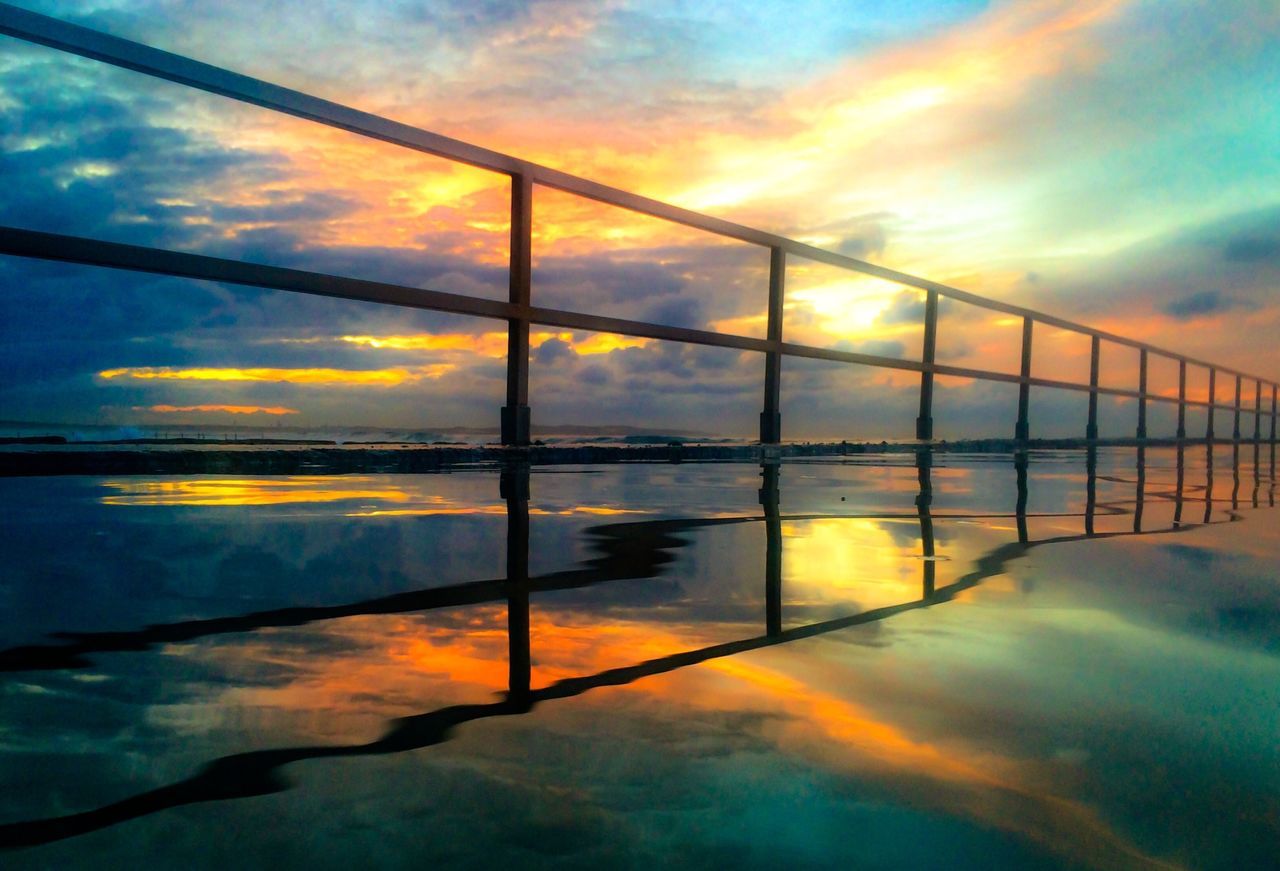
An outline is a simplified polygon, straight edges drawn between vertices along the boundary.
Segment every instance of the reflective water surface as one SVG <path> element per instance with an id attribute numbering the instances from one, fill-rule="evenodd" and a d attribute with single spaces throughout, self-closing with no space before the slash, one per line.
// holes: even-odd
<path id="1" fill-rule="evenodd" d="M 1280 837 L 1280 542 L 1270 446 L 1231 445 L 994 455 L 880 455 L 763 464 L 642 464 L 372 476 L 5 479 L 0 612 L 0 861 L 7 867 L 464 867 L 1273 868 Z"/>

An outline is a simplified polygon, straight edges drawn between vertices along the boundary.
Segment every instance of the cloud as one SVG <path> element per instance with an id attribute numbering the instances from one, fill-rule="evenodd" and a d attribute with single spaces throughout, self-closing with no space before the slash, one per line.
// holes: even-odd
<path id="1" fill-rule="evenodd" d="M 413 369 L 400 368 L 369 370 L 341 370 L 329 368 L 308 368 L 292 369 L 270 368 L 218 368 L 128 367 L 104 370 L 97 374 L 103 381 L 124 378 L 137 380 L 239 382 L 276 382 L 308 385 L 377 386 L 390 387 L 423 379 L 438 379 L 454 370 L 453 364 L 433 364 Z"/>
<path id="2" fill-rule="evenodd" d="M 1232 239 L 1226 246 L 1223 251 L 1224 258 L 1229 261 L 1249 263 L 1274 263 L 1280 261 L 1280 230 L 1272 236 L 1257 235 L 1253 236 L 1242 236 Z"/>
<path id="3" fill-rule="evenodd" d="M 275 416 L 298 414 L 298 410 L 281 406 L 262 407 L 258 406 L 222 405 L 211 404 L 183 406 L 161 405 L 133 407 L 135 411 L 147 411 L 166 414 L 195 412 L 202 413 L 227 413 L 235 415 L 265 414 Z"/>
<path id="4" fill-rule="evenodd" d="M 1162 304 L 1160 310 L 1171 317 L 1181 320 L 1190 320 L 1206 316 L 1218 314 L 1240 307 L 1248 307 L 1248 305 L 1219 290 L 1194 293 Z"/>

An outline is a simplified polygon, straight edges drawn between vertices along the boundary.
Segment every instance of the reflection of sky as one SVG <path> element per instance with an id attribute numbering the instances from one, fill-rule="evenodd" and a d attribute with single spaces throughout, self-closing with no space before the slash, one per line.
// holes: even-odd
<path id="1" fill-rule="evenodd" d="M 961 590 L 942 602 L 815 637 L 729 656 L 539 704 L 527 715 L 463 723 L 450 741 L 418 752 L 294 763 L 282 772 L 294 789 L 278 795 L 173 810 L 15 857 L 18 864 L 80 866 L 105 856 L 203 866 L 224 860 L 219 832 L 236 831 L 238 848 L 274 851 L 286 865 L 357 849 L 467 864 L 485 844 L 484 862 L 620 864 L 680 854 L 690 865 L 771 862 L 933 865 L 942 854 L 953 867 L 1262 867 L 1274 838 L 1280 786 L 1274 779 L 1275 636 L 1280 610 L 1271 570 L 1279 542 L 1268 514 L 1241 503 L 1242 521 L 1172 533 L 1037 545 L 1018 557 L 1013 466 L 1008 456 L 944 457 L 931 472 L 938 590 Z M 124 630 L 301 604 L 331 605 L 504 575 L 505 524 L 491 473 L 253 479 L 105 480 L 6 480 L 15 521 L 5 526 L 6 552 L 27 555 L 4 568 L 5 644 L 36 643 L 51 630 Z M 452 704 L 489 704 L 508 686 L 507 605 L 496 600 L 420 613 L 377 613 L 191 638 L 145 651 L 89 654 L 89 667 L 5 677 L 0 822 L 102 805 L 190 775 L 216 756 L 255 748 L 359 744 L 377 739 L 391 721 Z M 531 476 L 533 576 L 573 569 L 600 555 L 596 527 L 704 517 L 655 545 L 673 558 L 655 574 L 531 596 L 532 687 L 765 634 L 765 525 L 757 505 L 758 468 L 733 464 L 563 469 Z M 783 628 L 919 600 L 923 570 L 915 467 L 866 463 L 786 463 L 781 470 Z M 1085 481 L 1080 456 L 1033 454 L 1028 473 L 1031 540 L 1082 536 Z M 1137 481 L 1130 451 L 1099 456 L 1098 531 L 1133 531 Z M 1144 477 L 1144 530 L 1172 525 L 1173 452 L 1150 450 Z M 1191 451 L 1184 474 L 1187 521 L 1203 519 L 1204 458 Z M 370 516 L 369 510 L 432 506 L 474 512 Z M 1230 452 L 1215 458 L 1215 488 L 1234 483 Z M 1247 451 L 1239 473 L 1248 494 L 1254 474 Z M 643 547 L 639 531 L 618 540 Z"/>
<path id="2" fill-rule="evenodd" d="M 476 10 L 353 3 L 317 19 L 304 4 L 216 4 L 175 13 L 163 3 L 26 2 L 22 4 L 658 197 L 1265 375 L 1280 365 L 1272 346 L 1277 253 L 1275 131 L 1277 13 L 1262 0 L 1234 3 L 1229 11 L 1196 2 L 872 3 L 839 15 L 830 3 L 754 4 L 749 12 L 653 4 L 493 3 Z M 0 192 L 0 222 L 498 298 L 506 295 L 507 193 L 503 178 L 5 39 L 0 95 L 9 123 L 0 139 L 6 175 L 24 180 Z M 0 265 L 5 346 L 0 391 L 7 417 L 58 421 L 342 424 L 357 420 L 402 426 L 492 424 L 502 395 L 501 324 L 6 259 Z M 763 334 L 765 252 L 541 189 L 535 194 L 534 295 L 538 303 L 755 336 Z M 749 433 L 758 411 L 760 357 L 578 334 L 544 337 L 533 354 L 535 423 L 577 423 L 602 410 L 610 422 Z M 795 260 L 788 267 L 787 339 L 912 359 L 920 344 L 918 293 Z M 911 378 L 788 360 L 789 437 L 906 437 L 913 422 Z M 1018 325 L 959 303 L 940 310 L 939 360 L 1005 371 L 1017 366 Z M 997 386 L 956 382 L 940 436 L 965 436 L 1013 415 Z M 1034 374 L 1085 376 L 1087 347 L 1037 331 Z M 1103 383 L 1133 387 L 1137 363 L 1104 347 Z M 1050 393 L 1035 420 L 1083 428 L 1069 399 Z M 1152 373 L 1154 392 L 1176 387 L 1169 372 Z M 1117 415 L 1116 435 L 1132 430 L 1132 407 Z"/>

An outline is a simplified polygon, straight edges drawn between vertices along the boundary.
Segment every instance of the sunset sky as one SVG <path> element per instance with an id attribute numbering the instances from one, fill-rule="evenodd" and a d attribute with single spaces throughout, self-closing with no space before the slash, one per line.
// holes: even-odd
<path id="1" fill-rule="evenodd" d="M 1270 377 L 1280 376 L 1280 109 L 1280 6 L 1270 0 L 1019 2 L 411 2 L 20 2 L 16 4 L 663 200 Z M 506 296 L 507 179 L 0 36 L 0 223 L 498 298 Z M 0 419 L 73 423 L 439 426 L 496 424 L 504 386 L 504 323 L 0 257 Z M 763 336 L 768 252 L 537 188 L 534 203 L 534 304 Z M 750 436 L 760 409 L 761 355 L 534 327 L 531 394 L 534 422 L 642 424 Z M 851 273 L 792 260 L 788 273 L 786 340 L 908 358 L 920 354 L 920 294 Z M 918 375 L 784 361 L 784 438 L 910 436 Z M 1019 322 L 954 304 L 941 310 L 940 361 L 1016 372 Z M 940 378 L 936 428 L 940 437 L 1012 434 L 1017 388 Z M 1033 374 L 1086 381 L 1088 339 L 1037 329 Z M 1033 391 L 1032 434 L 1082 434 L 1084 396 Z M 1136 387 L 1136 351 L 1104 350 L 1103 384 Z M 1104 436 L 1132 432 L 1133 404 L 1104 402 Z M 1163 361 L 1152 368 L 1152 389 L 1175 390 L 1176 367 Z M 1172 434 L 1169 414 L 1156 414 L 1152 434 Z M 1204 371 L 1191 371 L 1192 395 L 1204 392 Z"/>

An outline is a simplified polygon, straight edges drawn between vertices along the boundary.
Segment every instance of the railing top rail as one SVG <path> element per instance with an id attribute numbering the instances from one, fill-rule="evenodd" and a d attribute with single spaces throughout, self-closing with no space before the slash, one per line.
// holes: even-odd
<path id="1" fill-rule="evenodd" d="M 524 176 L 541 185 L 751 244 L 780 249 L 797 256 L 851 270 L 1005 314 L 1022 317 L 1051 326 L 1272 385 L 1274 381 L 1055 316 L 989 298 L 724 219 L 713 217 L 390 119 L 123 38 L 0 2 L 0 34 L 3 34 L 385 142 L 503 174 Z"/>

